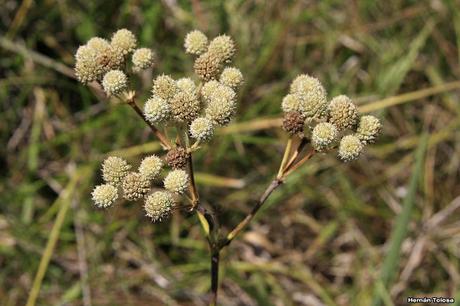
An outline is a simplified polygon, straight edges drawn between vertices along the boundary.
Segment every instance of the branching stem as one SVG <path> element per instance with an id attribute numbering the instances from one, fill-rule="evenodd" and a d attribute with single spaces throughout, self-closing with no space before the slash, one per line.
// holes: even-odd
<path id="1" fill-rule="evenodd" d="M 263 205 L 267 199 L 275 189 L 279 187 L 283 182 L 281 179 L 275 178 L 266 189 L 249 214 L 233 229 L 221 243 L 220 246 L 221 249 L 226 246 L 230 244 L 233 240 L 252 220 L 256 214 Z"/>
<path id="2" fill-rule="evenodd" d="M 135 101 L 135 96 L 134 92 L 130 92 L 127 96 L 126 100 L 127 104 L 131 106 L 150 128 L 159 140 L 164 148 L 167 150 L 171 149 L 171 144 L 168 139 L 161 131 L 156 128 L 156 126 L 149 122 L 142 111 L 138 106 Z"/>

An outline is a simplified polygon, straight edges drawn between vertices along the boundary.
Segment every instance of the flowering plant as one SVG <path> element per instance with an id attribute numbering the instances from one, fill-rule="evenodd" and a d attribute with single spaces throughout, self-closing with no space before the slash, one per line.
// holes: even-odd
<path id="1" fill-rule="evenodd" d="M 145 213 L 153 222 L 159 222 L 168 218 L 174 211 L 183 210 L 196 213 L 205 233 L 211 253 L 211 305 L 215 305 L 217 300 L 219 263 L 220 252 L 247 226 L 272 192 L 284 182 L 286 177 L 318 153 L 329 153 L 337 150 L 339 159 L 348 162 L 358 158 L 365 146 L 375 141 L 381 129 L 380 121 L 372 115 L 361 116 L 350 98 L 341 94 L 329 101 L 325 89 L 318 79 L 306 74 L 300 75 L 293 80 L 289 92 L 282 100 L 281 107 L 284 113 L 283 128 L 289 135 L 284 154 L 277 174 L 249 213 L 236 227 L 224 235 L 213 209 L 203 206 L 195 183 L 192 158 L 194 153 L 213 137 L 215 129 L 229 124 L 237 111 L 237 93 L 243 82 L 243 76 L 238 68 L 230 66 L 236 50 L 235 44 L 231 36 L 221 35 L 209 41 L 205 34 L 196 30 L 187 34 L 184 45 L 186 52 L 195 56 L 194 67 L 198 82 L 186 77 L 176 80 L 167 75 L 159 75 L 152 82 L 151 96 L 146 100 L 142 109 L 136 103 L 136 92 L 128 85 L 131 75 L 154 66 L 156 59 L 154 51 L 147 48 L 137 48 L 137 38 L 128 30 L 123 29 L 116 32 L 109 41 L 98 37 L 92 38 L 76 52 L 75 73 L 80 82 L 103 89 L 106 95 L 115 97 L 132 107 L 151 129 L 161 143 L 166 153 L 163 157 L 153 155 L 145 157 L 136 171 L 126 160 L 111 155 L 102 164 L 102 175 L 105 183 L 95 187 L 91 195 L 96 206 L 102 208 L 113 206 L 121 198 L 130 201 L 143 201 Z M 152 188 L 152 183 L 160 178 L 163 168 L 170 168 L 163 180 L 163 188 Z M 132 65 L 127 64 L 130 56 Z"/>

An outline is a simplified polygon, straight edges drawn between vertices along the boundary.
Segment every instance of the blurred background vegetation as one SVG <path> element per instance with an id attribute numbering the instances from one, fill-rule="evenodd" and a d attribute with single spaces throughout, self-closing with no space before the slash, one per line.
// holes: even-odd
<path id="1" fill-rule="evenodd" d="M 234 0 L 224 1 L 134 0 L 112 1 L 0 0 L 0 168 L 0 305 L 24 305 L 33 286 L 38 294 L 37 305 L 206 305 L 204 297 L 210 286 L 208 249 L 195 215 L 177 214 L 168 222 L 153 225 L 143 215 L 141 204 L 124 204 L 106 211 L 96 210 L 90 199 L 91 187 L 100 182 L 99 162 L 108 154 L 118 154 L 137 164 L 145 155 L 161 150 L 142 121 L 125 105 L 110 105 L 68 76 L 76 49 L 93 36 L 109 37 L 116 29 L 125 27 L 137 34 L 142 46 L 155 48 L 160 61 L 153 74 L 170 73 L 175 77 L 192 74 L 192 60 L 182 51 L 185 33 L 197 27 L 211 37 L 226 32 L 235 38 L 239 51 L 235 61 L 246 77 L 237 120 L 194 159 L 202 199 L 217 208 L 219 217 L 228 227 L 237 224 L 278 168 L 286 137 L 279 127 L 280 103 L 292 79 L 301 72 L 317 76 L 329 91 L 329 98 L 342 92 L 353 98 L 364 112 L 372 112 L 384 121 L 383 136 L 357 162 L 342 164 L 331 155 L 318 155 L 278 189 L 248 231 L 223 253 L 220 305 L 404 305 L 407 296 L 447 296 L 460 298 L 460 142 L 460 81 L 460 6 L 457 0 L 317 1 L 288 1 Z M 150 78 L 138 80 L 139 87 L 149 88 Z"/>

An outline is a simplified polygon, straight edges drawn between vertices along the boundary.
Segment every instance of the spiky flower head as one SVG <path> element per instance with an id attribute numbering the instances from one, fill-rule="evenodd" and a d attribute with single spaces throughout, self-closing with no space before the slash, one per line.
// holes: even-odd
<path id="1" fill-rule="evenodd" d="M 305 74 L 297 76 L 292 83 L 290 89 L 290 93 L 296 95 L 300 99 L 301 103 L 301 112 L 304 117 L 309 118 L 319 118 L 323 116 L 326 111 L 328 103 L 327 102 L 327 96 L 326 91 L 318 79 Z"/>
<path id="2" fill-rule="evenodd" d="M 113 34 L 111 41 L 111 45 L 117 53 L 121 54 L 125 56 L 135 50 L 137 44 L 137 40 L 133 33 L 130 31 L 126 29 L 121 29 L 119 30 Z"/>
<path id="3" fill-rule="evenodd" d="M 189 154 L 185 148 L 181 147 L 177 147 L 168 151 L 168 152 L 165 157 L 165 161 L 171 168 L 176 169 L 182 169 L 186 167 L 189 155 Z"/>
<path id="4" fill-rule="evenodd" d="M 358 117 L 358 112 L 357 108 L 350 98 L 344 95 L 340 95 L 332 99 L 328 107 L 329 115 L 329 121 L 336 126 L 339 130 L 352 129 L 356 124 Z"/>
<path id="5" fill-rule="evenodd" d="M 363 150 L 364 147 L 359 138 L 354 135 L 347 135 L 342 138 L 340 142 L 338 153 L 339 158 L 345 162 L 348 162 L 357 159 Z"/>
<path id="6" fill-rule="evenodd" d="M 305 121 L 303 117 L 300 113 L 294 111 L 292 112 L 285 113 L 283 120 L 283 129 L 291 135 L 298 134 L 304 131 L 304 121 Z"/>
<path id="7" fill-rule="evenodd" d="M 213 54 L 219 58 L 221 62 L 229 62 L 235 53 L 235 44 L 233 40 L 230 36 L 226 35 L 220 35 L 213 39 L 210 43 L 208 47 L 208 52 Z"/>
<path id="8" fill-rule="evenodd" d="M 149 98 L 146 102 L 144 106 L 144 114 L 147 120 L 153 124 L 161 123 L 166 121 L 170 119 L 171 115 L 171 109 L 168 103 L 163 99 L 158 96 L 153 95 L 150 99 Z"/>
<path id="9" fill-rule="evenodd" d="M 336 139 L 338 134 L 338 130 L 333 124 L 326 122 L 322 122 L 317 124 L 314 128 L 312 132 L 311 141 L 312 139 L 312 145 L 317 151 L 321 152 L 327 150 L 333 144 Z"/>
<path id="10" fill-rule="evenodd" d="M 120 56 L 114 49 L 107 40 L 99 37 L 93 37 L 87 42 L 87 46 L 91 48 L 96 51 L 97 57 L 96 57 L 99 64 L 104 71 L 108 71 L 112 69 L 118 69 L 123 64 L 124 60 L 123 56 Z"/>
<path id="11" fill-rule="evenodd" d="M 117 188 L 109 184 L 104 184 L 95 187 L 91 194 L 94 202 L 97 207 L 104 208 L 111 206 L 116 201 L 118 197 L 118 193 Z"/>
<path id="12" fill-rule="evenodd" d="M 80 82 L 85 83 L 102 79 L 103 75 L 110 70 L 119 68 L 124 61 L 124 58 L 117 53 L 107 40 L 99 37 L 93 37 L 88 41 L 86 45 L 79 47 L 75 56 L 76 60 L 75 71 L 77 77 Z"/>
<path id="13" fill-rule="evenodd" d="M 201 106 L 201 104 L 196 94 L 191 92 L 178 91 L 170 101 L 171 110 L 175 120 L 179 122 L 190 122 L 196 118 L 199 114 Z"/>
<path id="14" fill-rule="evenodd" d="M 214 129 L 213 124 L 211 120 L 207 118 L 197 118 L 191 123 L 190 128 L 190 133 L 192 137 L 193 138 L 198 140 L 199 141 L 206 141 L 212 138 L 214 131 Z"/>
<path id="15" fill-rule="evenodd" d="M 196 91 L 196 86 L 194 82 L 191 78 L 181 78 L 176 81 L 176 83 L 177 87 L 181 90 L 185 92 L 195 93 Z"/>
<path id="16" fill-rule="evenodd" d="M 126 75 L 125 74 L 125 73 L 120 70 L 112 70 L 108 72 L 107 72 L 104 77 L 102 81 L 102 83 L 104 90 L 108 96 L 115 95 L 116 95 L 122 92 L 127 89 L 128 84 L 128 80 Z"/>
<path id="17" fill-rule="evenodd" d="M 190 54 L 199 55 L 205 52 L 207 48 L 208 42 L 208 40 L 205 34 L 204 35 L 201 31 L 195 30 L 190 32 L 186 35 L 184 45 L 186 52 Z"/>
<path id="18" fill-rule="evenodd" d="M 76 60 L 75 69 L 75 73 L 79 81 L 85 84 L 96 80 L 105 72 L 103 68 L 99 64 L 97 60 L 98 55 L 96 51 L 90 47 L 86 45 L 79 47 L 77 51 L 75 56 Z"/>
<path id="19" fill-rule="evenodd" d="M 281 106 L 284 113 L 293 112 L 297 112 L 301 114 L 302 114 L 303 108 L 302 102 L 303 102 L 297 95 L 293 94 L 288 94 L 283 98 Z"/>
<path id="20" fill-rule="evenodd" d="M 122 158 L 114 156 L 110 156 L 103 161 L 102 166 L 102 173 L 104 181 L 116 187 L 117 187 L 128 173 L 131 168 L 131 166 Z"/>
<path id="21" fill-rule="evenodd" d="M 212 93 L 210 97 L 207 105 L 205 111 L 206 118 L 210 119 L 214 124 L 221 126 L 227 125 L 231 120 L 236 110 L 236 94 L 229 86 L 221 85 Z"/>
<path id="22" fill-rule="evenodd" d="M 148 180 L 152 180 L 156 178 L 159 174 L 163 166 L 163 162 L 161 158 L 155 155 L 151 155 L 143 159 L 139 167 L 139 172 L 142 176 Z"/>
<path id="23" fill-rule="evenodd" d="M 153 222 L 160 222 L 169 216 L 175 204 L 173 197 L 171 193 L 167 191 L 157 191 L 147 197 L 145 201 L 144 207 L 147 216 L 151 218 Z"/>
<path id="24" fill-rule="evenodd" d="M 177 90 L 177 86 L 175 81 L 168 75 L 160 75 L 153 81 L 153 85 L 152 92 L 153 94 L 158 96 L 163 99 L 168 100 L 170 99 L 176 94 Z"/>
<path id="25" fill-rule="evenodd" d="M 224 126 L 228 124 L 231 120 L 235 113 L 236 107 L 235 102 L 230 100 L 220 99 L 214 99 L 210 101 L 205 110 L 206 118 L 210 119 L 213 123 L 220 126 Z"/>
<path id="26" fill-rule="evenodd" d="M 147 48 L 139 48 L 133 53 L 132 57 L 133 67 L 134 71 L 138 71 L 146 69 L 153 66 L 154 64 L 155 59 L 155 55 L 153 51 L 151 49 Z"/>
<path id="27" fill-rule="evenodd" d="M 187 185 L 189 180 L 188 174 L 183 170 L 174 170 L 169 173 L 164 180 L 164 187 L 168 190 L 175 193 L 181 194 L 187 189 Z"/>
<path id="28" fill-rule="evenodd" d="M 223 66 L 221 60 L 219 56 L 213 53 L 207 52 L 202 54 L 195 60 L 194 67 L 195 73 L 204 81 L 208 81 L 216 78 L 221 71 Z"/>
<path id="29" fill-rule="evenodd" d="M 100 80 L 105 73 L 110 70 L 119 67 L 123 60 L 121 57 L 118 57 L 108 43 L 104 39 L 96 37 L 90 40 L 87 45 L 80 46 L 75 55 L 76 60 L 75 69 L 75 73 L 79 81 L 85 84 L 96 80 Z"/>
<path id="30" fill-rule="evenodd" d="M 110 43 L 105 39 L 98 37 L 94 37 L 89 40 L 88 39 L 87 46 L 88 46 L 96 51 L 103 53 L 111 49 Z"/>
<path id="31" fill-rule="evenodd" d="M 382 126 L 378 118 L 375 117 L 371 115 L 361 116 L 359 123 L 356 136 L 360 139 L 363 144 L 367 144 L 374 143 L 377 137 L 380 133 Z"/>
<path id="32" fill-rule="evenodd" d="M 222 84 L 215 80 L 211 80 L 205 83 L 204 83 L 201 89 L 201 95 L 205 101 L 205 102 L 209 102 L 210 99 L 213 94 L 218 91 Z"/>
<path id="33" fill-rule="evenodd" d="M 138 200 L 143 197 L 149 192 L 150 188 L 150 181 L 139 173 L 135 172 L 131 172 L 127 174 L 122 183 L 123 195 L 125 199 L 132 201 Z"/>
<path id="34" fill-rule="evenodd" d="M 243 82 L 244 81 L 243 76 L 241 72 L 238 68 L 232 67 L 228 67 L 223 70 L 223 71 L 220 77 L 220 81 L 221 83 L 230 87 L 234 89 L 238 88 Z"/>

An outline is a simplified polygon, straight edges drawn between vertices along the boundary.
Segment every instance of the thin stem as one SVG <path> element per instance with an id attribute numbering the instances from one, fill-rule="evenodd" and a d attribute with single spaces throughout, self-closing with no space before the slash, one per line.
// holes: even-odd
<path id="1" fill-rule="evenodd" d="M 249 224 L 255 216 L 256 214 L 263 205 L 272 192 L 281 185 L 283 181 L 281 179 L 275 178 L 266 189 L 250 213 L 230 232 L 220 245 L 221 249 L 226 246 L 230 244 L 233 239 Z"/>
<path id="2" fill-rule="evenodd" d="M 311 148 L 303 158 L 294 164 L 292 164 L 288 167 L 286 168 L 284 173 L 282 177 L 284 178 L 288 176 L 291 173 L 302 165 L 307 161 L 316 153 L 315 149 Z"/>
<path id="3" fill-rule="evenodd" d="M 193 208 L 191 209 L 193 209 L 198 205 L 199 201 L 199 197 L 195 182 L 193 166 L 192 154 L 190 153 L 188 156 L 187 165 L 190 178 L 189 185 L 189 189 L 191 193 L 193 204 L 192 202 Z"/>
<path id="4" fill-rule="evenodd" d="M 191 194 L 192 200 L 192 210 L 195 209 L 199 202 L 199 197 L 198 192 L 196 186 L 193 167 L 193 163 L 192 154 L 190 146 L 190 142 L 187 131 L 186 129 L 183 133 L 184 140 L 186 148 L 189 153 L 187 159 L 187 166 L 189 177 L 189 190 Z"/>
<path id="5" fill-rule="evenodd" d="M 292 136 L 290 136 L 287 142 L 283 157 L 277 176 L 279 178 L 281 177 L 289 157 L 292 146 L 293 139 Z"/>
<path id="6" fill-rule="evenodd" d="M 308 142 L 307 138 L 302 138 L 296 150 L 289 160 L 290 161 L 286 162 L 288 160 L 292 145 L 292 138 L 290 138 L 286 146 L 285 153 L 283 157 L 283 160 L 280 165 L 280 169 L 277 176 L 270 184 L 266 189 L 252 210 L 227 236 L 219 245 L 220 249 L 221 249 L 230 244 L 233 239 L 250 223 L 260 209 L 264 204 L 273 191 L 281 185 L 286 177 L 293 171 L 299 167 L 314 155 L 315 151 L 316 150 L 312 149 L 299 161 L 297 163 L 295 162 L 300 153 Z"/>
<path id="7" fill-rule="evenodd" d="M 212 296 L 211 297 L 210 306 L 215 306 L 217 305 L 217 301 L 219 282 L 219 265 L 220 261 L 219 259 L 220 255 L 220 251 L 217 247 L 216 249 L 212 251 L 211 258 L 211 292 Z"/>
<path id="8" fill-rule="evenodd" d="M 171 144 L 165 135 L 160 131 L 151 123 L 149 122 L 142 111 L 137 105 L 135 101 L 135 96 L 134 92 L 132 92 L 127 95 L 126 101 L 136 112 L 144 121 L 150 128 L 159 140 L 164 148 L 167 150 L 171 149 Z"/>
<path id="9" fill-rule="evenodd" d="M 286 164 L 284 168 L 283 167 L 283 172 L 287 171 L 285 170 L 289 168 L 290 168 L 297 158 L 300 153 L 308 142 L 309 141 L 305 138 L 302 138 L 295 151 L 288 162 Z"/>

